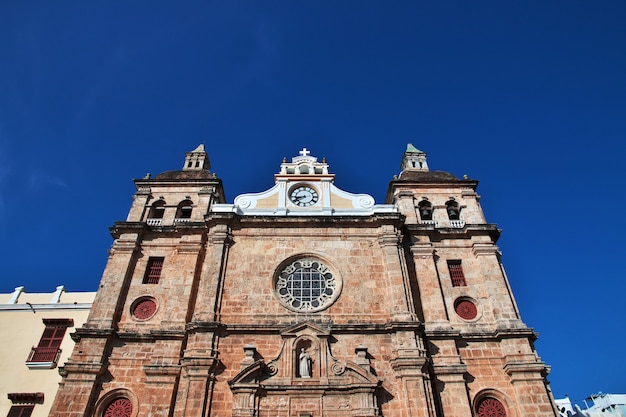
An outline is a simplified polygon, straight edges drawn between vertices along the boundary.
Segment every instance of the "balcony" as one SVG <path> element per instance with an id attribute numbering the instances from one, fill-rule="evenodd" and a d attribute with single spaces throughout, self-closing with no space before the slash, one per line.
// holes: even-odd
<path id="1" fill-rule="evenodd" d="M 162 219 L 160 218 L 148 218 L 147 220 L 147 224 L 150 226 L 161 226 L 162 224 Z"/>
<path id="2" fill-rule="evenodd" d="M 190 223 L 191 219 L 189 218 L 175 218 L 174 220 L 174 224 L 189 223 Z"/>
<path id="3" fill-rule="evenodd" d="M 453 228 L 461 228 L 465 227 L 465 221 L 459 220 L 450 220 L 450 227 Z"/>
<path id="4" fill-rule="evenodd" d="M 438 227 L 438 222 L 434 220 L 421 220 L 421 224 L 433 225 L 434 227 Z"/>
<path id="5" fill-rule="evenodd" d="M 59 347 L 32 347 L 30 354 L 25 364 L 30 368 L 52 368 L 56 367 L 59 357 L 62 351 Z"/>

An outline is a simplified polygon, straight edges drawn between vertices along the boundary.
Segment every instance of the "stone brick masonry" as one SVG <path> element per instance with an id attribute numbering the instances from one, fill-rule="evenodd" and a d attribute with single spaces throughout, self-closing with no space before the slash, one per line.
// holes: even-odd
<path id="1" fill-rule="evenodd" d="M 485 221 L 475 190 L 478 182 L 427 169 L 425 154 L 410 145 L 404 155 L 401 175 L 390 183 L 386 206 L 350 211 L 349 204 L 362 196 L 340 195 L 342 210 L 332 211 L 333 191 L 323 184 L 331 179 L 326 164 L 303 152 L 281 168 L 276 202 L 283 198 L 280 214 L 270 215 L 266 206 L 256 214 L 225 204 L 221 180 L 210 173 L 208 157 L 202 146 L 187 154 L 184 169 L 134 181 L 138 188 L 127 220 L 111 227 L 114 242 L 88 322 L 73 335 L 78 344 L 62 370 L 63 380 L 50 416 L 307 417 L 511 416 L 522 417 L 557 416 L 545 377 L 548 371 L 533 349 L 534 333 L 521 320 L 495 244 L 501 231 Z M 163 258 L 156 284 L 143 282 L 153 258 Z M 459 264 L 466 285 L 454 285 L 448 263 Z M 308 189 L 316 190 L 315 200 L 309 201 Z M 432 213 L 419 212 L 427 201 Z"/>

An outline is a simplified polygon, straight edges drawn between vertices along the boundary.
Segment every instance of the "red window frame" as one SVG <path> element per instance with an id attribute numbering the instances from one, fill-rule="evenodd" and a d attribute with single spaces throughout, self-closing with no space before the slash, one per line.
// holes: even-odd
<path id="1" fill-rule="evenodd" d="M 450 274 L 452 285 L 456 287 L 461 286 L 467 286 L 467 284 L 462 267 L 462 264 L 460 260 L 451 260 L 446 263 L 448 263 L 448 267 Z"/>
<path id="2" fill-rule="evenodd" d="M 160 280 L 161 275 L 164 261 L 164 257 L 149 257 L 147 266 L 143 281 L 144 284 L 158 284 Z"/>
<path id="3" fill-rule="evenodd" d="M 33 411 L 34 407 L 34 405 L 13 405 L 10 409 L 8 414 L 7 417 L 30 417 Z"/>
<path id="4" fill-rule="evenodd" d="M 43 319 L 43 322 L 46 326 L 37 346 L 32 348 L 29 356 L 27 362 L 31 363 L 35 362 L 46 363 L 48 362 L 56 364 L 61 351 L 60 347 L 62 343 L 67 328 L 73 326 L 73 319 Z"/>

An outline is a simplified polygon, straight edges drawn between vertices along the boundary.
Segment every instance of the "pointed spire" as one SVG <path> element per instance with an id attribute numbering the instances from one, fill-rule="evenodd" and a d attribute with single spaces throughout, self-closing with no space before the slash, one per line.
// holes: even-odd
<path id="1" fill-rule="evenodd" d="M 183 165 L 183 170 L 210 170 L 210 164 L 208 155 L 205 151 L 204 144 L 200 144 L 192 151 L 186 153 L 186 157 L 184 167 Z"/>
<path id="2" fill-rule="evenodd" d="M 429 171 L 426 158 L 426 153 L 418 149 L 409 143 L 405 152 L 401 164 L 401 168 L 404 172 L 404 170 L 420 171 Z"/>

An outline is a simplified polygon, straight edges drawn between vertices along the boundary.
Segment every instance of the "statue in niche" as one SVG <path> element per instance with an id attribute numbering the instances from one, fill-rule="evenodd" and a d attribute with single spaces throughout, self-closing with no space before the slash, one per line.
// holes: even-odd
<path id="1" fill-rule="evenodd" d="M 311 378 L 311 358 L 308 352 L 307 352 L 304 347 L 301 350 L 299 357 L 299 373 L 301 378 Z"/>

